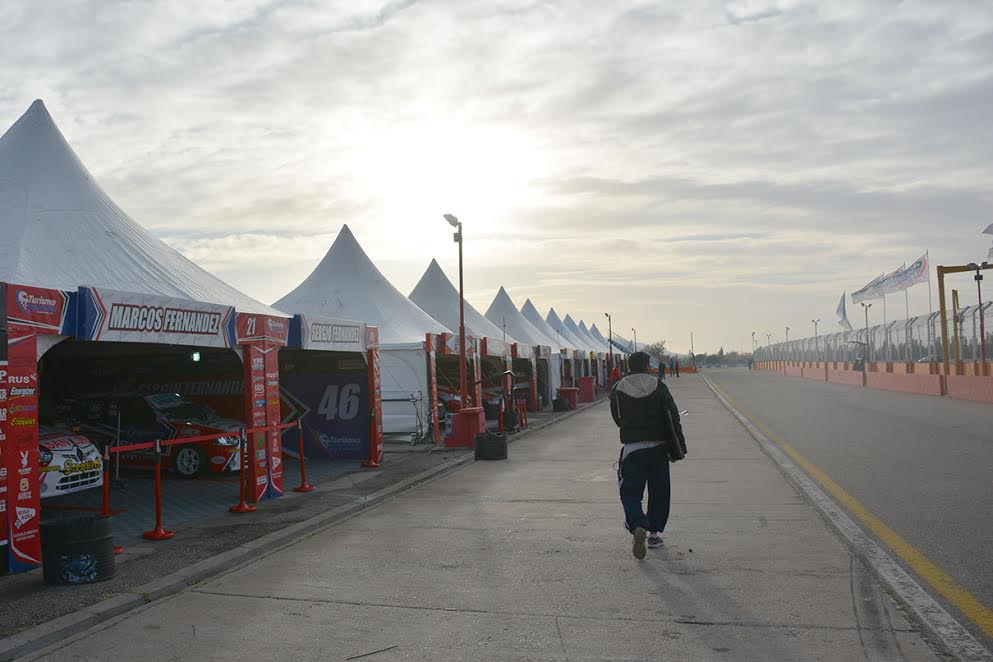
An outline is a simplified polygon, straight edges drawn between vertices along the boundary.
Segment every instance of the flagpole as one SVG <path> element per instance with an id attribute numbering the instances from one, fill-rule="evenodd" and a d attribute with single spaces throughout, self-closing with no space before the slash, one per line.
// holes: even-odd
<path id="1" fill-rule="evenodd" d="M 909 287 L 904 289 L 905 295 L 906 314 L 905 319 L 905 358 L 908 362 L 912 360 L 910 346 L 911 342 L 910 333 L 909 295 Z"/>
<path id="2" fill-rule="evenodd" d="M 932 301 L 932 289 L 930 272 L 931 274 L 930 264 L 929 251 L 926 251 L 928 282 L 929 302 L 928 331 L 928 340 L 929 344 L 928 351 L 926 355 L 930 359 L 934 350 L 934 343 L 932 329 L 933 306 Z"/>

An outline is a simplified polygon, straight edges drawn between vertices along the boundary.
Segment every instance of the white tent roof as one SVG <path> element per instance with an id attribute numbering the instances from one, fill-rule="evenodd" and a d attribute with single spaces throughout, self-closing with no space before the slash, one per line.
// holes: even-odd
<path id="1" fill-rule="evenodd" d="M 446 275 L 436 260 L 432 259 L 431 263 L 409 295 L 409 299 L 434 318 L 457 334 L 459 325 L 459 292 Z M 467 334 L 480 338 L 503 339 L 503 331 L 487 319 L 466 301 L 464 308 L 465 325 Z M 508 333 L 508 342 L 517 342 L 510 338 Z"/>
<path id="2" fill-rule="evenodd" d="M 545 337 L 549 338 L 552 342 L 550 346 L 554 349 L 559 350 L 569 346 L 564 338 L 559 338 L 556 332 L 540 314 L 529 298 L 522 307 L 520 311 L 523 317 L 542 333 Z"/>
<path id="3" fill-rule="evenodd" d="M 617 348 L 611 346 L 607 338 L 600 332 L 595 323 L 589 329 L 591 335 L 596 339 L 609 351 L 612 349 L 617 354 Z"/>
<path id="4" fill-rule="evenodd" d="M 568 313 L 563 320 L 563 323 L 566 329 L 574 336 L 581 341 L 580 349 L 582 349 L 588 352 L 595 350 L 594 343 L 591 343 L 591 339 L 585 338 L 578 326 L 570 315 Z"/>
<path id="5" fill-rule="evenodd" d="M 112 202 L 86 169 L 55 124 L 41 100 L 36 100 L 0 139 L 0 281 L 72 291 L 81 286 L 93 286 L 235 306 L 239 311 L 283 315 L 221 281 L 148 232 Z"/>
<path id="6" fill-rule="evenodd" d="M 308 313 L 325 317 L 356 319 L 378 327 L 381 345 L 422 345 L 427 333 L 451 333 L 448 329 L 412 302 L 393 286 L 367 256 L 348 227 L 344 225 L 328 252 L 310 275 L 292 291 L 274 304 L 277 308 L 295 313 Z"/>
<path id="7" fill-rule="evenodd" d="M 591 334 L 584 321 L 580 320 L 578 327 L 584 338 L 587 338 L 590 342 L 593 349 L 599 352 L 607 352 L 608 350 L 606 344 L 599 341 Z"/>
<path id="8" fill-rule="evenodd" d="M 561 337 L 568 347 L 576 350 L 589 351 L 586 345 L 586 341 L 582 340 L 573 334 L 558 315 L 552 307 L 546 317 L 546 321 L 553 329 L 558 331 Z"/>
<path id="9" fill-rule="evenodd" d="M 524 343 L 532 347 L 542 345 L 552 347 L 556 345 L 555 341 L 549 338 L 526 319 L 517 308 L 507 293 L 504 287 L 500 288 L 486 313 L 486 317 L 495 325 L 502 328 L 505 323 L 508 336 L 516 337 L 519 343 Z"/>
<path id="10" fill-rule="evenodd" d="M 620 335 L 614 332 L 613 337 L 614 345 L 626 353 L 632 353 L 632 343 Z"/>

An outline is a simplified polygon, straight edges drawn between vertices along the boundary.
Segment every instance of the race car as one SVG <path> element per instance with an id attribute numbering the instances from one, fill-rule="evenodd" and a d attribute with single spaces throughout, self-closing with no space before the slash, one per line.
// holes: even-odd
<path id="1" fill-rule="evenodd" d="M 240 470 L 239 437 L 241 422 L 221 417 L 208 407 L 194 403 L 173 392 L 147 395 L 130 394 L 89 396 L 73 401 L 69 407 L 71 420 L 92 439 L 102 446 L 149 442 L 156 440 L 169 440 L 228 432 L 232 434 L 205 443 L 175 444 L 163 447 L 163 466 L 184 477 L 192 477 L 209 472 L 216 473 Z M 153 449 L 122 453 L 120 459 L 122 466 L 153 467 L 156 460 Z"/>
<path id="2" fill-rule="evenodd" d="M 100 453 L 95 445 L 86 437 L 67 430 L 46 426 L 39 426 L 40 494 L 42 499 L 76 492 L 102 486 L 103 482 L 103 464 Z"/>

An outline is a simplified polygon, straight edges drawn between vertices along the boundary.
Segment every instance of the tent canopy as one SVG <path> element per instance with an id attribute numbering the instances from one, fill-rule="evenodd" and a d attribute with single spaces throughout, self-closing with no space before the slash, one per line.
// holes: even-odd
<path id="1" fill-rule="evenodd" d="M 563 341 L 566 346 L 576 350 L 587 351 L 586 342 L 582 340 L 573 334 L 564 323 L 552 307 L 546 317 L 546 321 L 549 326 L 558 332 Z"/>
<path id="2" fill-rule="evenodd" d="M 237 311 L 273 315 L 283 314 L 255 300 L 218 279 L 148 232 L 116 205 L 99 186 L 62 135 L 41 100 L 36 100 L 0 139 L 0 281 L 72 291 L 84 285 L 144 294 L 167 296 L 236 307 Z"/>
<path id="3" fill-rule="evenodd" d="M 584 338 L 590 342 L 592 349 L 598 352 L 607 352 L 608 350 L 605 344 L 600 343 L 590 332 L 584 321 L 581 320 L 578 325 L 579 330 Z"/>
<path id="4" fill-rule="evenodd" d="M 564 349 L 568 347 L 568 341 L 557 332 L 540 314 L 529 298 L 521 308 L 521 313 L 527 321 L 528 321 L 546 337 L 553 341 L 551 347 L 556 350 Z"/>
<path id="5" fill-rule="evenodd" d="M 595 322 L 589 329 L 591 335 L 600 342 L 601 345 L 606 348 L 606 351 L 610 351 L 613 350 L 616 354 L 617 349 L 612 346 L 609 342 L 607 338 L 600 332 Z"/>
<path id="6" fill-rule="evenodd" d="M 426 334 L 452 332 L 407 298 L 391 284 L 368 257 L 355 238 L 348 226 L 344 225 L 327 253 L 311 274 L 293 290 L 273 304 L 277 308 L 295 313 L 306 313 L 326 317 L 362 320 L 368 324 L 378 326 L 380 343 L 384 348 L 405 346 L 412 348 L 423 345 Z"/>
<path id="7" fill-rule="evenodd" d="M 504 287 L 501 286 L 493 301 L 486 312 L 486 316 L 494 325 L 506 329 L 508 335 L 517 338 L 518 342 L 534 347 L 541 345 L 553 347 L 557 344 L 554 340 L 549 338 L 527 320 L 517 308 L 509 296 Z"/>
<path id="8" fill-rule="evenodd" d="M 434 318 L 457 334 L 459 326 L 459 292 L 444 272 L 436 260 L 432 259 L 428 267 L 410 294 L 409 299 Z M 464 319 L 467 334 L 479 338 L 503 339 L 503 331 L 487 319 L 466 301 L 464 307 Z M 517 342 L 512 339 L 508 333 L 508 342 Z"/>

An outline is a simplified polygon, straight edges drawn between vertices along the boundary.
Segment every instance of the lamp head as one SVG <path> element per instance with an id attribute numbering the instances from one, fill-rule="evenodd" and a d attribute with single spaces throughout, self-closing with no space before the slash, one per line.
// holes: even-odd
<path id="1" fill-rule="evenodd" d="M 442 215 L 448 223 L 453 227 L 458 227 L 459 223 L 458 218 L 451 214 L 446 214 Z"/>

